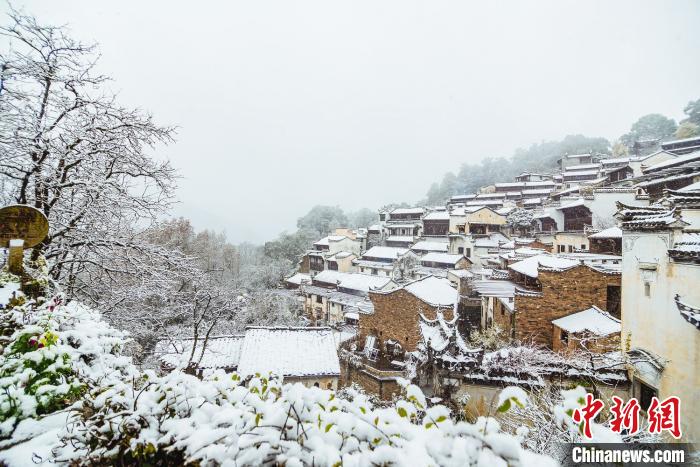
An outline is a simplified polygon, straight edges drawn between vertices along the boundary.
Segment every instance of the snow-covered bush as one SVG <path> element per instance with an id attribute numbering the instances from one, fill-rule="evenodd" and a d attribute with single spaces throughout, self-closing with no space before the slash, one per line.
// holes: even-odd
<path id="1" fill-rule="evenodd" d="M 258 376 L 244 382 L 235 374 L 216 373 L 203 380 L 178 372 L 161 377 L 148 373 L 141 381 L 120 383 L 96 391 L 84 400 L 77 418 L 64 438 L 69 454 L 59 454 L 58 460 L 82 465 L 107 464 L 116 459 L 125 464 L 160 463 L 164 462 L 209 465 L 340 465 L 349 466 L 372 465 L 465 465 L 481 463 L 485 465 L 554 465 L 553 460 L 522 450 L 516 438 L 500 433 L 496 421 L 481 420 L 476 424 L 452 421 L 448 409 L 442 406 L 428 407 L 420 388 L 407 384 L 404 397 L 390 408 L 374 408 L 363 394 L 348 389 L 349 399 L 341 399 L 332 391 L 304 387 L 300 383 L 283 385 L 279 378 Z"/>
<path id="2" fill-rule="evenodd" d="M 0 312 L 0 334 L 4 336 L 4 347 L 0 356 L 0 439 L 9 437 L 20 422 L 24 419 L 48 414 L 69 406 L 93 385 L 98 384 L 106 377 L 123 376 L 130 367 L 129 359 L 118 355 L 120 345 L 124 342 L 124 335 L 101 321 L 99 314 L 76 303 L 65 305 L 60 295 L 49 300 L 27 301 L 15 306 L 9 306 Z"/>

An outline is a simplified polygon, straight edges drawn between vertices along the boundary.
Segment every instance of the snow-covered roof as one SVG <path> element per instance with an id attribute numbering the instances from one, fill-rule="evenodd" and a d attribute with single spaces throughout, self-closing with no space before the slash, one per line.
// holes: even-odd
<path id="1" fill-rule="evenodd" d="M 695 161 L 696 159 L 700 159 L 700 150 L 696 150 L 696 151 L 668 160 L 650 166 L 643 170 L 644 174 L 655 172 L 667 168 L 673 167 L 678 165 L 682 165 L 687 162 Z"/>
<path id="2" fill-rule="evenodd" d="M 542 204 L 542 198 L 538 197 L 536 198 L 532 198 L 526 199 L 523 201 L 523 205 L 537 205 Z"/>
<path id="3" fill-rule="evenodd" d="M 411 243 L 415 240 L 413 236 L 400 236 L 396 235 L 394 236 L 390 236 L 386 238 L 386 241 L 389 242 Z"/>
<path id="4" fill-rule="evenodd" d="M 300 285 L 302 282 L 307 283 L 311 283 L 311 276 L 308 274 L 301 273 L 297 273 L 292 276 L 284 280 L 287 282 L 291 284 Z"/>
<path id="5" fill-rule="evenodd" d="M 455 264 L 465 257 L 459 254 L 452 254 L 444 253 L 432 252 L 427 254 L 421 258 L 421 262 L 431 262 L 447 264 L 455 265 Z"/>
<path id="6" fill-rule="evenodd" d="M 357 295 L 323 287 L 313 286 L 305 286 L 303 290 L 303 294 L 308 297 L 314 295 L 324 297 L 330 302 L 348 307 L 348 311 L 353 311 L 366 314 L 371 314 L 374 310 L 373 303 L 365 296 Z"/>
<path id="7" fill-rule="evenodd" d="M 502 248 L 507 248 L 506 244 L 510 242 L 510 240 L 502 234 L 498 232 L 494 232 L 487 237 L 483 237 L 477 238 L 474 242 L 474 247 L 497 248 L 500 246 Z"/>
<path id="8" fill-rule="evenodd" d="M 243 335 L 225 335 L 208 337 L 203 356 L 201 354 L 204 338 L 203 336 L 198 339 L 193 358 L 193 362 L 199 369 L 226 369 L 231 370 L 236 369 L 240 356 L 240 351 L 243 340 Z M 183 367 L 189 361 L 194 343 L 194 339 L 181 339 L 177 340 L 162 340 L 157 343 L 154 353 L 165 366 L 172 368 Z"/>
<path id="9" fill-rule="evenodd" d="M 619 227 L 615 226 L 603 230 L 597 233 L 590 235 L 588 238 L 599 239 L 622 238 L 622 231 Z"/>
<path id="10" fill-rule="evenodd" d="M 444 221 L 449 220 L 449 213 L 444 211 L 438 211 L 436 212 L 432 212 L 426 215 L 423 219 L 424 221 L 427 220 L 429 221 L 434 220 L 440 220 Z"/>
<path id="11" fill-rule="evenodd" d="M 502 205 L 504 201 L 501 199 L 482 199 L 480 200 L 476 200 L 467 202 L 466 205 L 469 206 L 498 206 Z"/>
<path id="12" fill-rule="evenodd" d="M 546 195 L 552 192 L 552 188 L 540 188 L 538 189 L 531 189 L 523 190 L 522 192 L 523 196 L 532 195 Z"/>
<path id="13" fill-rule="evenodd" d="M 610 334 L 621 332 L 621 322 L 607 312 L 600 309 L 593 305 L 592 307 L 582 311 L 574 313 L 552 321 L 552 324 L 568 332 L 573 333 L 589 332 L 599 336 L 606 336 Z"/>
<path id="14" fill-rule="evenodd" d="M 381 231 L 381 226 L 378 224 L 374 224 L 368 227 L 368 231 Z"/>
<path id="15" fill-rule="evenodd" d="M 449 244 L 445 242 L 427 241 L 420 241 L 411 247 L 411 250 L 418 251 L 428 251 L 443 252 L 447 252 L 449 248 Z"/>
<path id="16" fill-rule="evenodd" d="M 327 327 L 308 327 L 302 328 L 280 327 L 248 327 L 246 331 L 242 346 L 238 368 L 238 372 L 243 375 L 251 375 L 258 372 L 262 374 L 271 372 L 285 376 L 339 376 L 340 368 L 334 337 L 331 329 Z"/>
<path id="17" fill-rule="evenodd" d="M 642 161 L 640 160 L 644 159 L 636 156 L 632 156 L 628 157 L 621 157 L 604 159 L 600 161 L 601 164 L 606 165 L 614 165 L 627 164 L 630 162 Z"/>
<path id="18" fill-rule="evenodd" d="M 597 177 L 597 176 L 599 172 L 598 170 L 580 170 L 578 171 L 567 171 L 563 172 L 563 176 L 566 180 L 566 178 L 579 177 Z"/>
<path id="19" fill-rule="evenodd" d="M 538 278 L 538 271 L 540 267 L 553 270 L 564 270 L 572 268 L 580 264 L 578 261 L 571 260 L 551 255 L 537 255 L 519 261 L 508 266 L 511 269 L 521 274 L 534 278 Z"/>
<path id="20" fill-rule="evenodd" d="M 688 259 L 697 260 L 700 256 L 700 233 L 688 232 L 684 232 L 674 243 L 674 244 L 668 251 L 669 256 L 676 260 L 681 260 Z"/>
<path id="21" fill-rule="evenodd" d="M 340 288 L 360 291 L 361 292 L 367 292 L 371 289 L 382 288 L 391 282 L 391 278 L 365 274 L 340 272 L 333 270 L 325 270 L 318 273 L 313 279 L 314 282 L 321 282 L 329 284 L 336 284 Z"/>
<path id="22" fill-rule="evenodd" d="M 507 280 L 483 279 L 478 280 L 472 280 L 471 285 L 472 291 L 479 295 L 489 297 L 489 296 L 498 297 L 513 297 L 515 292 L 516 284 Z"/>
<path id="23" fill-rule="evenodd" d="M 562 210 L 575 207 L 581 206 L 585 206 L 585 200 L 582 198 L 578 198 L 577 200 L 564 204 L 557 208 L 558 210 Z"/>
<path id="24" fill-rule="evenodd" d="M 395 260 L 400 256 L 404 255 L 409 249 L 403 248 L 394 247 L 378 246 L 374 246 L 365 252 L 362 256 L 364 258 L 379 258 Z"/>
<path id="25" fill-rule="evenodd" d="M 464 216 L 475 212 L 482 209 L 487 208 L 481 204 L 476 206 L 464 206 L 453 208 L 450 212 L 450 216 Z"/>
<path id="26" fill-rule="evenodd" d="M 392 210 L 390 214 L 423 214 L 424 210 L 424 209 L 420 207 L 416 207 L 414 208 L 397 208 L 393 210 Z"/>
<path id="27" fill-rule="evenodd" d="M 321 239 L 316 242 L 314 242 L 314 245 L 328 246 L 330 241 L 331 242 L 335 242 L 340 241 L 348 237 L 341 235 L 330 235 Z"/>
<path id="28" fill-rule="evenodd" d="M 320 272 L 313 277 L 313 282 L 321 282 L 329 284 L 337 284 L 340 279 L 348 273 L 339 272 L 335 270 L 325 270 Z"/>
<path id="29" fill-rule="evenodd" d="M 598 163 L 590 163 L 588 164 L 584 164 L 568 166 L 566 167 L 566 171 L 569 172 L 576 172 L 583 171 L 600 168 L 600 164 Z"/>
<path id="30" fill-rule="evenodd" d="M 436 306 L 452 306 L 460 300 L 458 293 L 449 280 L 432 276 L 427 277 L 413 281 L 402 288 L 426 303 Z"/>
<path id="31" fill-rule="evenodd" d="M 339 286 L 340 288 L 367 292 L 371 289 L 383 288 L 388 285 L 392 280 L 388 277 L 382 277 L 368 274 L 350 273 L 345 273 L 340 279 Z"/>

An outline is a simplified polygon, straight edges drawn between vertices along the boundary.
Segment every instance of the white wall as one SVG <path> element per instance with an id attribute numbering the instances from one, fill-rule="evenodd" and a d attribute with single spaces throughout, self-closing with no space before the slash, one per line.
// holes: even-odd
<path id="1" fill-rule="evenodd" d="M 700 332 L 680 315 L 674 300 L 674 294 L 680 294 L 683 301 L 694 306 L 700 306 L 700 265 L 668 262 L 667 250 L 674 240 L 672 232 L 642 232 L 624 231 L 623 237 L 622 310 L 622 341 L 624 346 L 628 341 L 631 349 L 640 348 L 652 352 L 668 362 L 658 381 L 651 381 L 654 377 L 637 373 L 636 377 L 657 388 L 660 400 L 673 395 L 681 398 L 681 417 L 684 442 L 700 442 L 700 399 L 697 392 L 700 387 Z M 657 263 L 656 271 L 640 270 L 640 263 Z M 645 293 L 645 282 L 649 282 L 650 290 L 649 297 Z"/>

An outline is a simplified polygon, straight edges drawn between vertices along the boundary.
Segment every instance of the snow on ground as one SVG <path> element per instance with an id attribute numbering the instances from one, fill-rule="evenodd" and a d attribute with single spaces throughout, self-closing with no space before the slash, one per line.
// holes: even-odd
<path id="1" fill-rule="evenodd" d="M 0 443 L 0 463 L 13 467 L 33 467 L 48 464 L 51 457 L 51 449 L 59 440 L 59 433 L 67 424 L 68 415 L 65 411 L 49 415 L 39 420 L 33 419 L 24 419 L 16 428 L 12 438 Z M 25 442 L 18 442 L 25 439 Z"/>
<path id="2" fill-rule="evenodd" d="M 0 287 L 0 305 L 6 305 L 14 293 L 22 294 L 19 291 L 19 283 L 6 283 L 3 287 Z"/>

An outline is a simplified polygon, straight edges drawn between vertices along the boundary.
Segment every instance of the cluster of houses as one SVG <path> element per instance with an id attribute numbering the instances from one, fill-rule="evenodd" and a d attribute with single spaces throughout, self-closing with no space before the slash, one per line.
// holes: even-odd
<path id="1" fill-rule="evenodd" d="M 618 158 L 593 154 L 566 155 L 559 160 L 559 170 L 552 174 L 523 173 L 513 181 L 499 182 L 473 193 L 454 196 L 443 205 L 392 209 L 379 212 L 378 223 L 359 229 L 339 229 L 318 241 L 300 258 L 299 271 L 284 281 L 303 304 L 307 328 L 250 328 L 243 337 L 219 337 L 231 351 L 227 369 L 254 369 L 245 352 L 259 353 L 257 371 L 275 370 L 292 379 L 331 388 L 356 384 L 386 400 L 399 392 L 398 377 L 416 381 L 430 396 L 466 405 L 475 413 L 504 385 L 518 384 L 528 388 L 581 383 L 609 396 L 637 397 L 645 409 L 654 397 L 679 396 L 684 403 L 682 425 L 685 440 L 700 441 L 700 415 L 694 388 L 700 385 L 700 289 L 700 233 L 700 137 L 663 143 L 657 152 Z M 298 369 L 332 353 L 336 364 L 315 373 Z M 269 340 L 246 346 L 255 334 Z M 215 356 L 207 360 L 207 349 L 202 360 L 222 367 Z M 180 353 L 191 351 L 192 344 L 180 343 Z"/>

